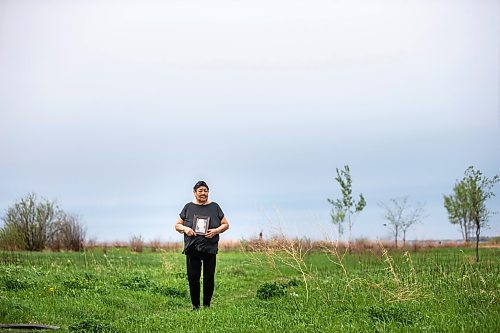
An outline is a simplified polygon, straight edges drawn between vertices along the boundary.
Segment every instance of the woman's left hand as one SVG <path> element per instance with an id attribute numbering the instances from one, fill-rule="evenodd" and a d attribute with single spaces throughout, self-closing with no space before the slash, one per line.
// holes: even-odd
<path id="1" fill-rule="evenodd" d="M 217 230 L 218 229 L 209 229 L 205 235 L 206 238 L 212 238 L 219 233 Z"/>

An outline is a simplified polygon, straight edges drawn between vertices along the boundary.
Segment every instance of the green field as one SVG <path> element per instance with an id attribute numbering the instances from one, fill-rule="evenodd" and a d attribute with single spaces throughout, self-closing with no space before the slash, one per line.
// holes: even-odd
<path id="1" fill-rule="evenodd" d="M 315 332 L 500 332 L 500 249 L 481 249 L 481 263 L 473 263 L 473 250 L 455 248 L 422 250 L 405 254 L 401 251 L 385 253 L 380 250 L 349 254 L 342 257 L 317 251 L 293 258 L 298 252 L 283 253 L 221 252 L 218 256 L 215 293 L 211 308 L 195 312 L 191 311 L 185 272 L 184 254 L 170 252 L 158 253 L 131 253 L 127 250 L 110 248 L 106 253 L 96 250 L 79 253 L 20 253 L 0 252 L 0 323 L 36 323 L 60 326 L 63 332 Z"/>

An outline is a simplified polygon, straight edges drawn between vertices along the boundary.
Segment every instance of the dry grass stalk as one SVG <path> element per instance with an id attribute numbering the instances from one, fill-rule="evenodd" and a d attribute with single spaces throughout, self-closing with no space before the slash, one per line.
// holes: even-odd
<path id="1" fill-rule="evenodd" d="M 148 246 L 151 250 L 151 252 L 160 252 L 161 248 L 161 243 L 160 239 L 157 238 L 149 242 Z"/>
<path id="2" fill-rule="evenodd" d="M 358 282 L 362 282 L 362 278 L 351 278 L 348 273 L 346 268 L 343 262 L 345 257 L 349 252 L 349 248 L 345 247 L 339 248 L 338 242 L 332 242 L 329 247 L 324 248 L 324 252 L 328 254 L 328 259 L 334 264 L 339 267 L 342 273 L 345 284 L 343 293 L 341 301 L 344 302 L 349 290 L 352 291 L 353 289 L 353 285 Z M 329 300 L 329 297 L 326 298 Z"/>
<path id="3" fill-rule="evenodd" d="M 141 235 L 135 235 L 131 237 L 130 242 L 130 249 L 132 252 L 141 253 L 143 252 L 144 245 L 144 241 Z"/>
<path id="4" fill-rule="evenodd" d="M 430 297 L 424 290 L 421 284 L 418 285 L 417 276 L 410 253 L 407 251 L 404 253 L 405 261 L 409 268 L 409 272 L 407 276 L 404 276 L 398 272 L 393 260 L 386 249 L 380 244 L 382 251 L 382 256 L 386 265 L 385 269 L 390 278 L 380 283 L 371 283 L 370 285 L 374 288 L 379 289 L 383 294 L 387 295 L 387 302 L 391 303 L 407 301 L 417 301 L 418 299 L 422 299 Z"/>
<path id="5" fill-rule="evenodd" d="M 311 243 L 310 242 L 298 239 L 287 239 L 286 237 L 280 236 L 281 237 L 276 237 L 269 241 L 260 240 L 247 244 L 245 248 L 249 248 L 251 252 L 260 253 L 264 254 L 268 264 L 281 275 L 285 275 L 279 268 L 280 264 L 284 265 L 291 268 L 300 274 L 306 290 L 306 303 L 309 299 L 310 291 L 310 281 L 314 279 L 314 275 L 312 271 L 312 267 L 307 265 L 305 262 L 305 257 L 312 248 Z"/>

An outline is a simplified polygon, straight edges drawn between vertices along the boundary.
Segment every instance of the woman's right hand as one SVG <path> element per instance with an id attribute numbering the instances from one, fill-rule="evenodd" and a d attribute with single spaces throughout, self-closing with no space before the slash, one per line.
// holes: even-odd
<path id="1" fill-rule="evenodd" d="M 183 231 L 185 235 L 186 234 L 188 236 L 193 237 L 191 236 L 195 236 L 195 234 L 194 230 L 190 229 L 192 228 L 186 227 L 185 227 Z"/>

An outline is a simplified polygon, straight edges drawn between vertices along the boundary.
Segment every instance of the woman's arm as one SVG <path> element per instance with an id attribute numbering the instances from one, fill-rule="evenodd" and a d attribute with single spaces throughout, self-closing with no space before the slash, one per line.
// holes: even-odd
<path id="1" fill-rule="evenodd" d="M 207 238 L 211 238 L 218 234 L 222 233 L 229 229 L 229 224 L 225 216 L 224 216 L 222 220 L 221 221 L 221 225 L 217 228 L 213 229 L 209 229 L 206 235 L 204 236 Z"/>
<path id="2" fill-rule="evenodd" d="M 175 230 L 179 232 L 179 233 L 183 233 L 189 236 L 193 236 L 195 235 L 194 231 L 190 228 L 186 226 L 182 225 L 184 221 L 179 217 L 176 222 L 175 225 Z"/>

